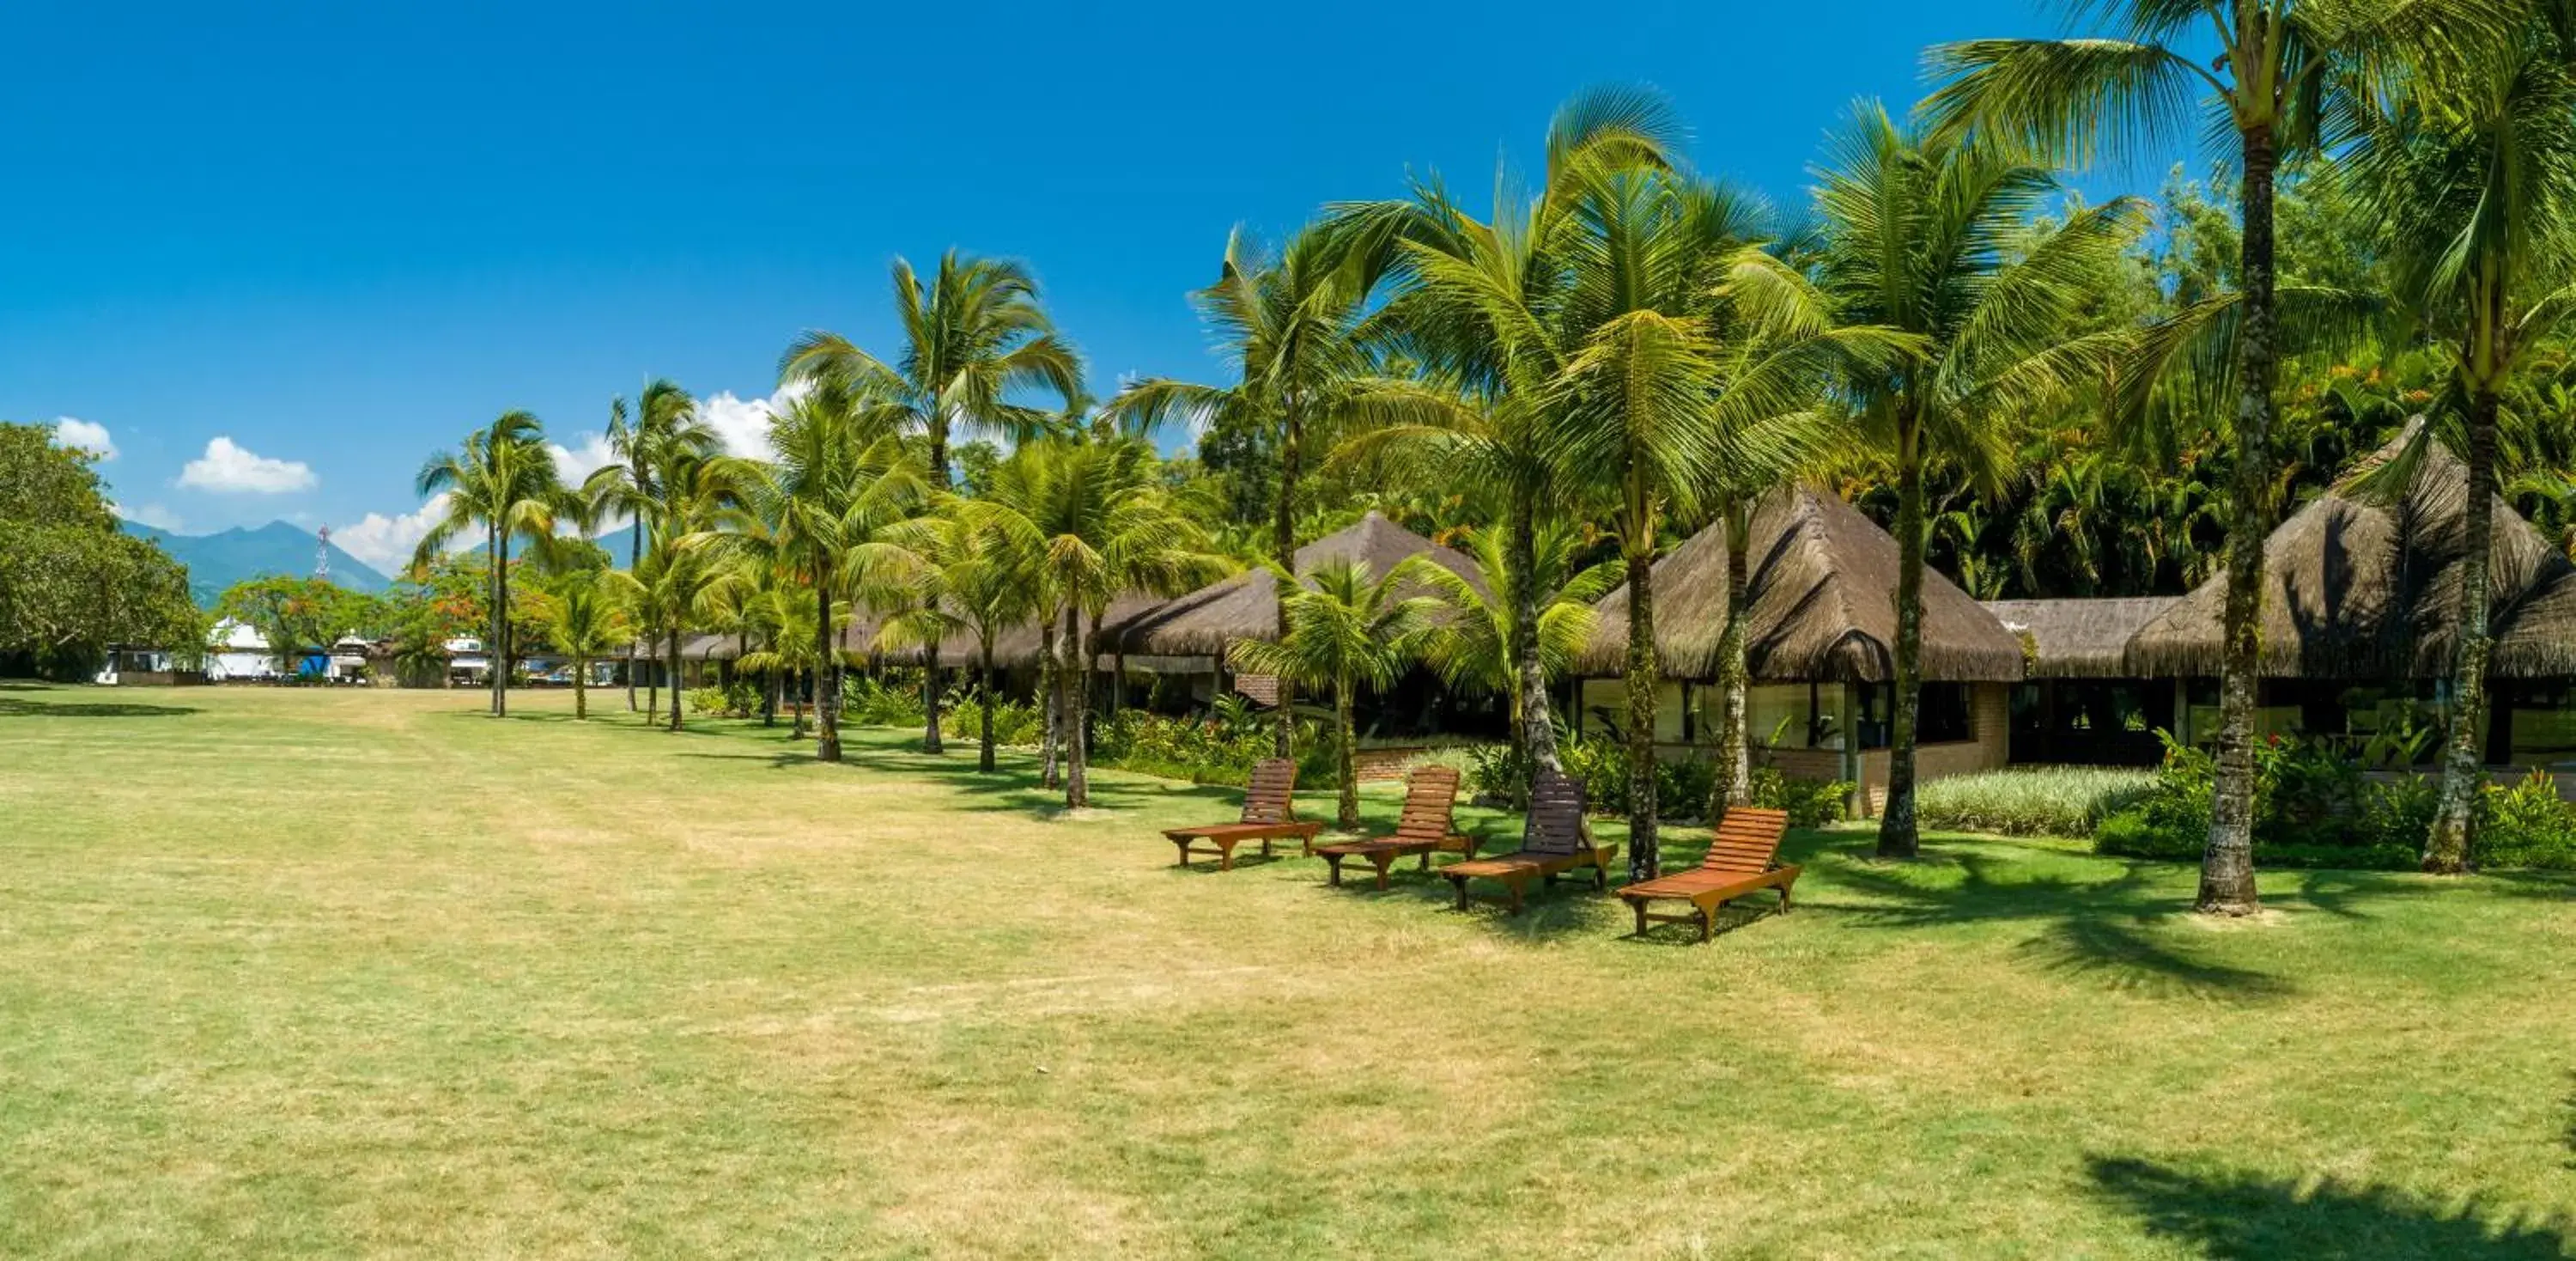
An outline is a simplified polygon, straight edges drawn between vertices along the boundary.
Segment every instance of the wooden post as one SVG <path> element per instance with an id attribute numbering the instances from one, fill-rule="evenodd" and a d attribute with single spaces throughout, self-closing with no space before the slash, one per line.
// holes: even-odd
<path id="1" fill-rule="evenodd" d="M 1113 667 L 1111 673 L 1109 716 L 1115 718 L 1123 706 L 1123 695 L 1126 670 L 1126 658 L 1123 651 L 1113 655 Z"/>

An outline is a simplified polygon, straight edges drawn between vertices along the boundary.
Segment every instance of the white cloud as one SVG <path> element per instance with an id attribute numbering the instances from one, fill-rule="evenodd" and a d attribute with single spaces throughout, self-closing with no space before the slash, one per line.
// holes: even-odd
<path id="1" fill-rule="evenodd" d="M 569 448 L 561 444 L 549 443 L 548 447 L 561 477 L 567 485 L 578 487 L 593 471 L 616 462 L 617 458 L 604 433 L 593 432 L 580 435 L 577 447 Z"/>
<path id="2" fill-rule="evenodd" d="M 449 493 L 441 492 L 424 503 L 416 512 L 389 517 L 372 511 L 355 523 L 333 527 L 330 541 L 364 563 L 389 575 L 408 565 L 417 545 L 445 511 Z"/>
<path id="3" fill-rule="evenodd" d="M 158 504 L 147 504 L 135 507 L 131 507 L 118 503 L 110 503 L 109 507 L 119 517 L 143 525 L 175 533 L 183 528 L 181 519 L 177 514 Z"/>
<path id="4" fill-rule="evenodd" d="M 119 453 L 107 428 L 103 425 L 68 416 L 58 417 L 55 426 L 55 442 L 62 447 L 88 451 L 96 455 L 102 462 L 115 460 Z"/>
<path id="5" fill-rule="evenodd" d="M 217 492 L 282 493 L 313 489 L 319 481 L 304 462 L 273 459 L 257 455 L 233 442 L 228 436 L 218 436 L 210 441 L 203 456 L 185 464 L 177 485 Z"/>
<path id="6" fill-rule="evenodd" d="M 743 400 L 728 390 L 698 401 L 698 415 L 718 434 L 726 451 L 737 456 L 768 459 L 772 454 L 767 435 L 774 415 L 803 393 L 807 387 L 792 384 L 779 389 L 765 399 Z"/>

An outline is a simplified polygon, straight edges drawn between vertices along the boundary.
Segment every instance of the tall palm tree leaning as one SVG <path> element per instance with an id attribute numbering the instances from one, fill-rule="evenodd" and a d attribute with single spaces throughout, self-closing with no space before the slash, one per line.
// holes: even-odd
<path id="1" fill-rule="evenodd" d="M 641 562 L 644 540 L 657 497 L 652 473 L 682 429 L 696 422 L 694 399 L 667 377 L 648 380 L 631 414 L 624 396 L 613 398 L 605 437 L 615 461 L 592 472 L 582 489 L 594 516 L 605 519 L 624 516 L 630 521 L 630 571 Z M 628 712 L 635 710 L 634 656 L 630 651 L 626 673 Z"/>
<path id="2" fill-rule="evenodd" d="M 839 619 L 834 616 L 835 601 L 848 597 L 884 556 L 883 532 L 908 515 L 927 490 L 905 453 L 897 431 L 873 423 L 837 383 L 824 383 L 797 395 L 773 415 L 768 437 L 774 458 L 751 488 L 752 514 L 766 528 L 746 533 L 741 543 L 797 576 L 807 588 L 813 609 L 811 653 L 799 657 L 823 672 L 817 706 L 817 759 L 832 763 L 842 758 L 838 716 Z"/>
<path id="3" fill-rule="evenodd" d="M 1240 227 L 1229 236 L 1217 281 L 1193 296 L 1203 320 L 1216 332 L 1237 372 L 1236 384 L 1219 388 L 1158 377 L 1135 382 L 1111 399 L 1105 409 L 1129 432 L 1149 432 L 1174 421 L 1259 435 L 1278 456 L 1279 482 L 1271 520 L 1270 562 L 1293 572 L 1299 497 L 1309 442 L 1327 444 L 1374 370 L 1365 333 L 1370 297 L 1390 259 L 1391 238 L 1382 233 L 1355 235 L 1319 224 L 1300 231 L 1273 257 Z M 1283 684 L 1276 709 L 1275 753 L 1293 755 L 1293 688 Z M 1274 632 L 1286 635 L 1288 611 L 1282 600 Z"/>
<path id="4" fill-rule="evenodd" d="M 960 629 L 975 636 L 980 717 L 978 769 L 990 773 L 997 767 L 995 718 L 1001 681 L 995 665 L 995 642 L 1001 633 L 1029 618 L 1036 608 L 1032 583 L 995 533 L 977 528 L 972 513 L 957 496 L 946 496 L 937 513 L 915 518 L 903 525 L 903 544 L 917 556 L 921 578 L 917 638 L 928 640 Z"/>
<path id="5" fill-rule="evenodd" d="M 1911 350 L 1881 369 L 1853 376 L 1853 400 L 1892 458 L 1899 491 L 1895 535 L 1900 554 L 1889 777 L 1877 848 L 1881 858 L 1912 858 L 1920 848 L 1915 808 L 1915 757 L 1922 678 L 1922 594 L 1928 527 L 1923 480 L 1927 462 L 1943 458 L 1991 485 L 2009 458 L 2014 428 L 2036 408 L 2106 374 L 2128 344 L 2125 330 L 2069 337 L 2069 316 L 2090 293 L 2090 279 L 2144 230 L 2144 206 L 2129 198 L 2076 212 L 2034 241 L 2017 240 L 2036 212 L 2062 190 L 2048 171 L 1986 138 L 1904 129 L 1872 102 L 1836 140 L 1816 195 L 1824 244 L 1815 269 L 1814 288 L 1835 320 L 1882 327 L 1910 338 Z M 1795 299 L 1796 287 L 1783 282 L 1765 296 Z M 2007 242 L 2025 249 L 2019 262 L 2006 259 Z"/>
<path id="6" fill-rule="evenodd" d="M 953 250 L 945 254 L 927 291 L 908 262 L 898 258 L 891 269 L 896 312 L 904 331 L 904 350 L 888 365 L 838 334 L 811 330 L 792 343 L 780 362 L 782 384 L 838 383 L 885 425 L 922 438 L 931 489 L 943 493 L 952 488 L 949 449 L 956 438 L 993 434 L 1024 442 L 1044 432 L 1050 412 L 1011 401 L 1014 393 L 1049 391 L 1070 406 L 1081 393 L 1079 355 L 1056 331 L 1041 306 L 1035 277 L 1018 262 L 963 258 Z M 927 720 L 923 751 L 942 753 L 938 647 L 932 643 L 925 654 L 924 697 Z"/>
<path id="7" fill-rule="evenodd" d="M 2482 768 L 2491 651 L 2491 574 L 2499 424 L 2504 392 L 2515 372 L 2546 345 L 2576 303 L 2576 48 L 2564 29 L 2537 16 L 2487 55 L 2415 74 L 2366 121 L 2344 168 L 2387 233 L 2387 253 L 2399 300 L 2451 358 L 2453 389 L 2466 439 L 2465 525 L 2449 731 L 2440 796 L 2421 859 L 2425 871 L 2449 875 L 2465 871 Z M 2388 471 L 2409 478 L 2418 459 L 2400 459 Z M 2435 441 L 2429 424 L 2414 431 L 2416 446 Z"/>
<path id="8" fill-rule="evenodd" d="M 681 686 L 683 636 L 705 610 L 708 598 L 728 576 L 726 561 L 746 533 L 738 527 L 758 474 L 747 462 L 730 456 L 682 451 L 655 471 L 660 492 L 655 525 L 644 559 L 631 576 L 656 618 L 645 623 L 662 634 L 671 689 L 668 731 L 682 731 L 684 711 Z"/>
<path id="9" fill-rule="evenodd" d="M 509 566 L 513 539 L 543 540 L 552 537 L 558 517 L 580 517 L 580 507 L 563 487 L 539 421 L 532 413 L 515 410 L 501 414 L 491 425 L 468 435 L 458 452 L 431 455 L 417 477 L 417 491 L 425 498 L 442 495 L 440 518 L 417 544 L 411 565 L 424 570 L 461 532 L 482 529 L 489 568 L 491 689 L 490 714 L 506 717 L 506 690 L 512 657 L 509 635 Z"/>
<path id="10" fill-rule="evenodd" d="M 2271 512 L 2273 398 L 2279 349 L 2274 219 L 2276 173 L 2283 160 L 2316 144 L 2337 56 L 2363 56 L 2388 47 L 2432 48 L 2463 40 L 2463 0 L 2206 0 L 2054 0 L 2070 19 L 2098 18 L 2111 32 L 2104 38 L 1992 39 L 1942 44 L 1930 52 L 1932 69 L 1948 80 L 1925 104 L 1943 127 L 1968 127 L 2029 144 L 2044 155 L 2086 160 L 2103 147 L 2176 139 L 2200 112 L 2235 140 L 2242 224 L 2239 269 L 2243 290 L 2233 425 L 2235 460 L 2229 491 L 2219 744 L 2211 830 L 2196 907 L 2206 914 L 2245 915 L 2260 910 L 2251 853 L 2261 571 Z M 2216 37 L 2218 56 L 2199 46 L 2204 36 Z"/>
<path id="11" fill-rule="evenodd" d="M 1360 829 L 1356 780 L 1354 703 L 1359 687 L 1384 688 L 1423 655 L 1440 603 L 1435 596 L 1402 594 L 1419 586 L 1418 572 L 1438 568 L 1415 556 L 1374 577 L 1366 564 L 1336 559 L 1316 568 L 1301 587 L 1289 573 L 1277 572 L 1289 621 L 1289 632 L 1277 641 L 1238 640 L 1230 651 L 1243 668 L 1331 691 L 1333 706 L 1338 788 L 1337 826 L 1346 832 Z"/>

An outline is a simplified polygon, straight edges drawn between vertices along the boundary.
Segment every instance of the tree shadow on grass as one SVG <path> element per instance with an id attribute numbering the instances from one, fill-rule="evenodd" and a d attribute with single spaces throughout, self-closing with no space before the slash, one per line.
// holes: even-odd
<path id="1" fill-rule="evenodd" d="M 2573 1245 L 2566 1220 L 2536 1213 L 2479 1213 L 2476 1204 L 2447 1209 L 2401 1189 L 2325 1180 L 2312 1184 L 2245 1173 L 2200 1174 L 2135 1158 L 2090 1157 L 2086 1169 L 2097 1193 L 2137 1215 L 2152 1237 L 2181 1242 L 2214 1259 L 2447 1258 L 2462 1261 L 2511 1261 L 2565 1258 Z"/>
<path id="2" fill-rule="evenodd" d="M 83 702 L 49 703 L 24 701 L 12 698 L 0 698 L 0 717 L 129 718 L 183 717 L 201 712 L 197 707 L 156 705 L 130 702 Z"/>
<path id="3" fill-rule="evenodd" d="M 1849 903 L 1822 898 L 1800 904 L 1851 917 L 1867 928 L 1917 929 L 1970 924 L 2027 923 L 2035 930 L 2019 947 L 2020 954 L 2045 971 L 2093 979 L 2118 990 L 2144 995 L 2242 1001 L 2281 998 L 2298 992 L 2286 978 L 2208 958 L 2201 948 L 2175 943 L 2152 930 L 2189 911 L 2190 898 L 2157 882 L 2171 873 L 2157 863 L 2133 862 L 2108 880 L 2082 880 L 2051 873 L 2013 874 L 2013 866 L 1974 852 L 1928 853 L 1914 866 L 1881 865 L 1828 854 L 1817 857 L 1818 866 L 1830 866 L 1836 886 L 1872 895 L 1873 902 Z M 1955 884 L 1923 878 L 1945 868 L 1959 873 Z"/>

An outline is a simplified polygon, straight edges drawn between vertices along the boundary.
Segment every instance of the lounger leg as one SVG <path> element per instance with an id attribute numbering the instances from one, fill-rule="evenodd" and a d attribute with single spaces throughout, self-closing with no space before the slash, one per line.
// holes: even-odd
<path id="1" fill-rule="evenodd" d="M 1699 913 L 1700 941 L 1704 944 L 1712 940 L 1715 908 L 1711 907 L 1699 907 Z"/>
<path id="2" fill-rule="evenodd" d="M 1389 887 L 1389 873 L 1395 855 L 1391 854 L 1378 855 L 1374 854 L 1370 856 L 1376 868 L 1376 888 L 1382 892 Z"/>
<path id="3" fill-rule="evenodd" d="M 1459 877 L 1453 877 L 1452 882 L 1456 896 L 1455 909 L 1461 911 L 1468 910 L 1469 900 L 1466 879 Z"/>
<path id="4" fill-rule="evenodd" d="M 1218 843 L 1220 854 L 1220 870 L 1225 871 L 1230 871 L 1232 867 L 1235 843 L 1222 841 Z"/>
<path id="5" fill-rule="evenodd" d="M 1190 843 L 1185 840 L 1175 842 L 1178 853 L 1176 860 L 1176 866 L 1187 867 L 1190 855 Z"/>
<path id="6" fill-rule="evenodd" d="M 1596 863 L 1595 870 L 1596 891 L 1606 891 L 1607 870 L 1606 866 Z"/>
<path id="7" fill-rule="evenodd" d="M 1783 884 L 1780 888 L 1780 901 L 1779 912 L 1784 915 L 1790 912 L 1791 906 L 1791 884 Z"/>
<path id="8" fill-rule="evenodd" d="M 1330 885 L 1334 887 L 1340 887 L 1340 868 L 1342 855 L 1336 854 L 1327 854 L 1327 858 L 1329 870 L 1328 876 Z"/>
<path id="9" fill-rule="evenodd" d="M 1642 899 L 1631 899 L 1630 904 L 1635 913 L 1636 922 L 1635 935 L 1642 936 L 1647 930 L 1647 902 Z"/>
<path id="10" fill-rule="evenodd" d="M 1430 867 L 1431 856 L 1431 852 L 1427 850 L 1421 854 L 1417 869 L 1419 871 L 1428 871 Z"/>
<path id="11" fill-rule="evenodd" d="M 1514 879 L 1509 885 L 1511 897 L 1510 914 L 1519 915 L 1525 909 L 1524 892 L 1524 881 Z"/>

